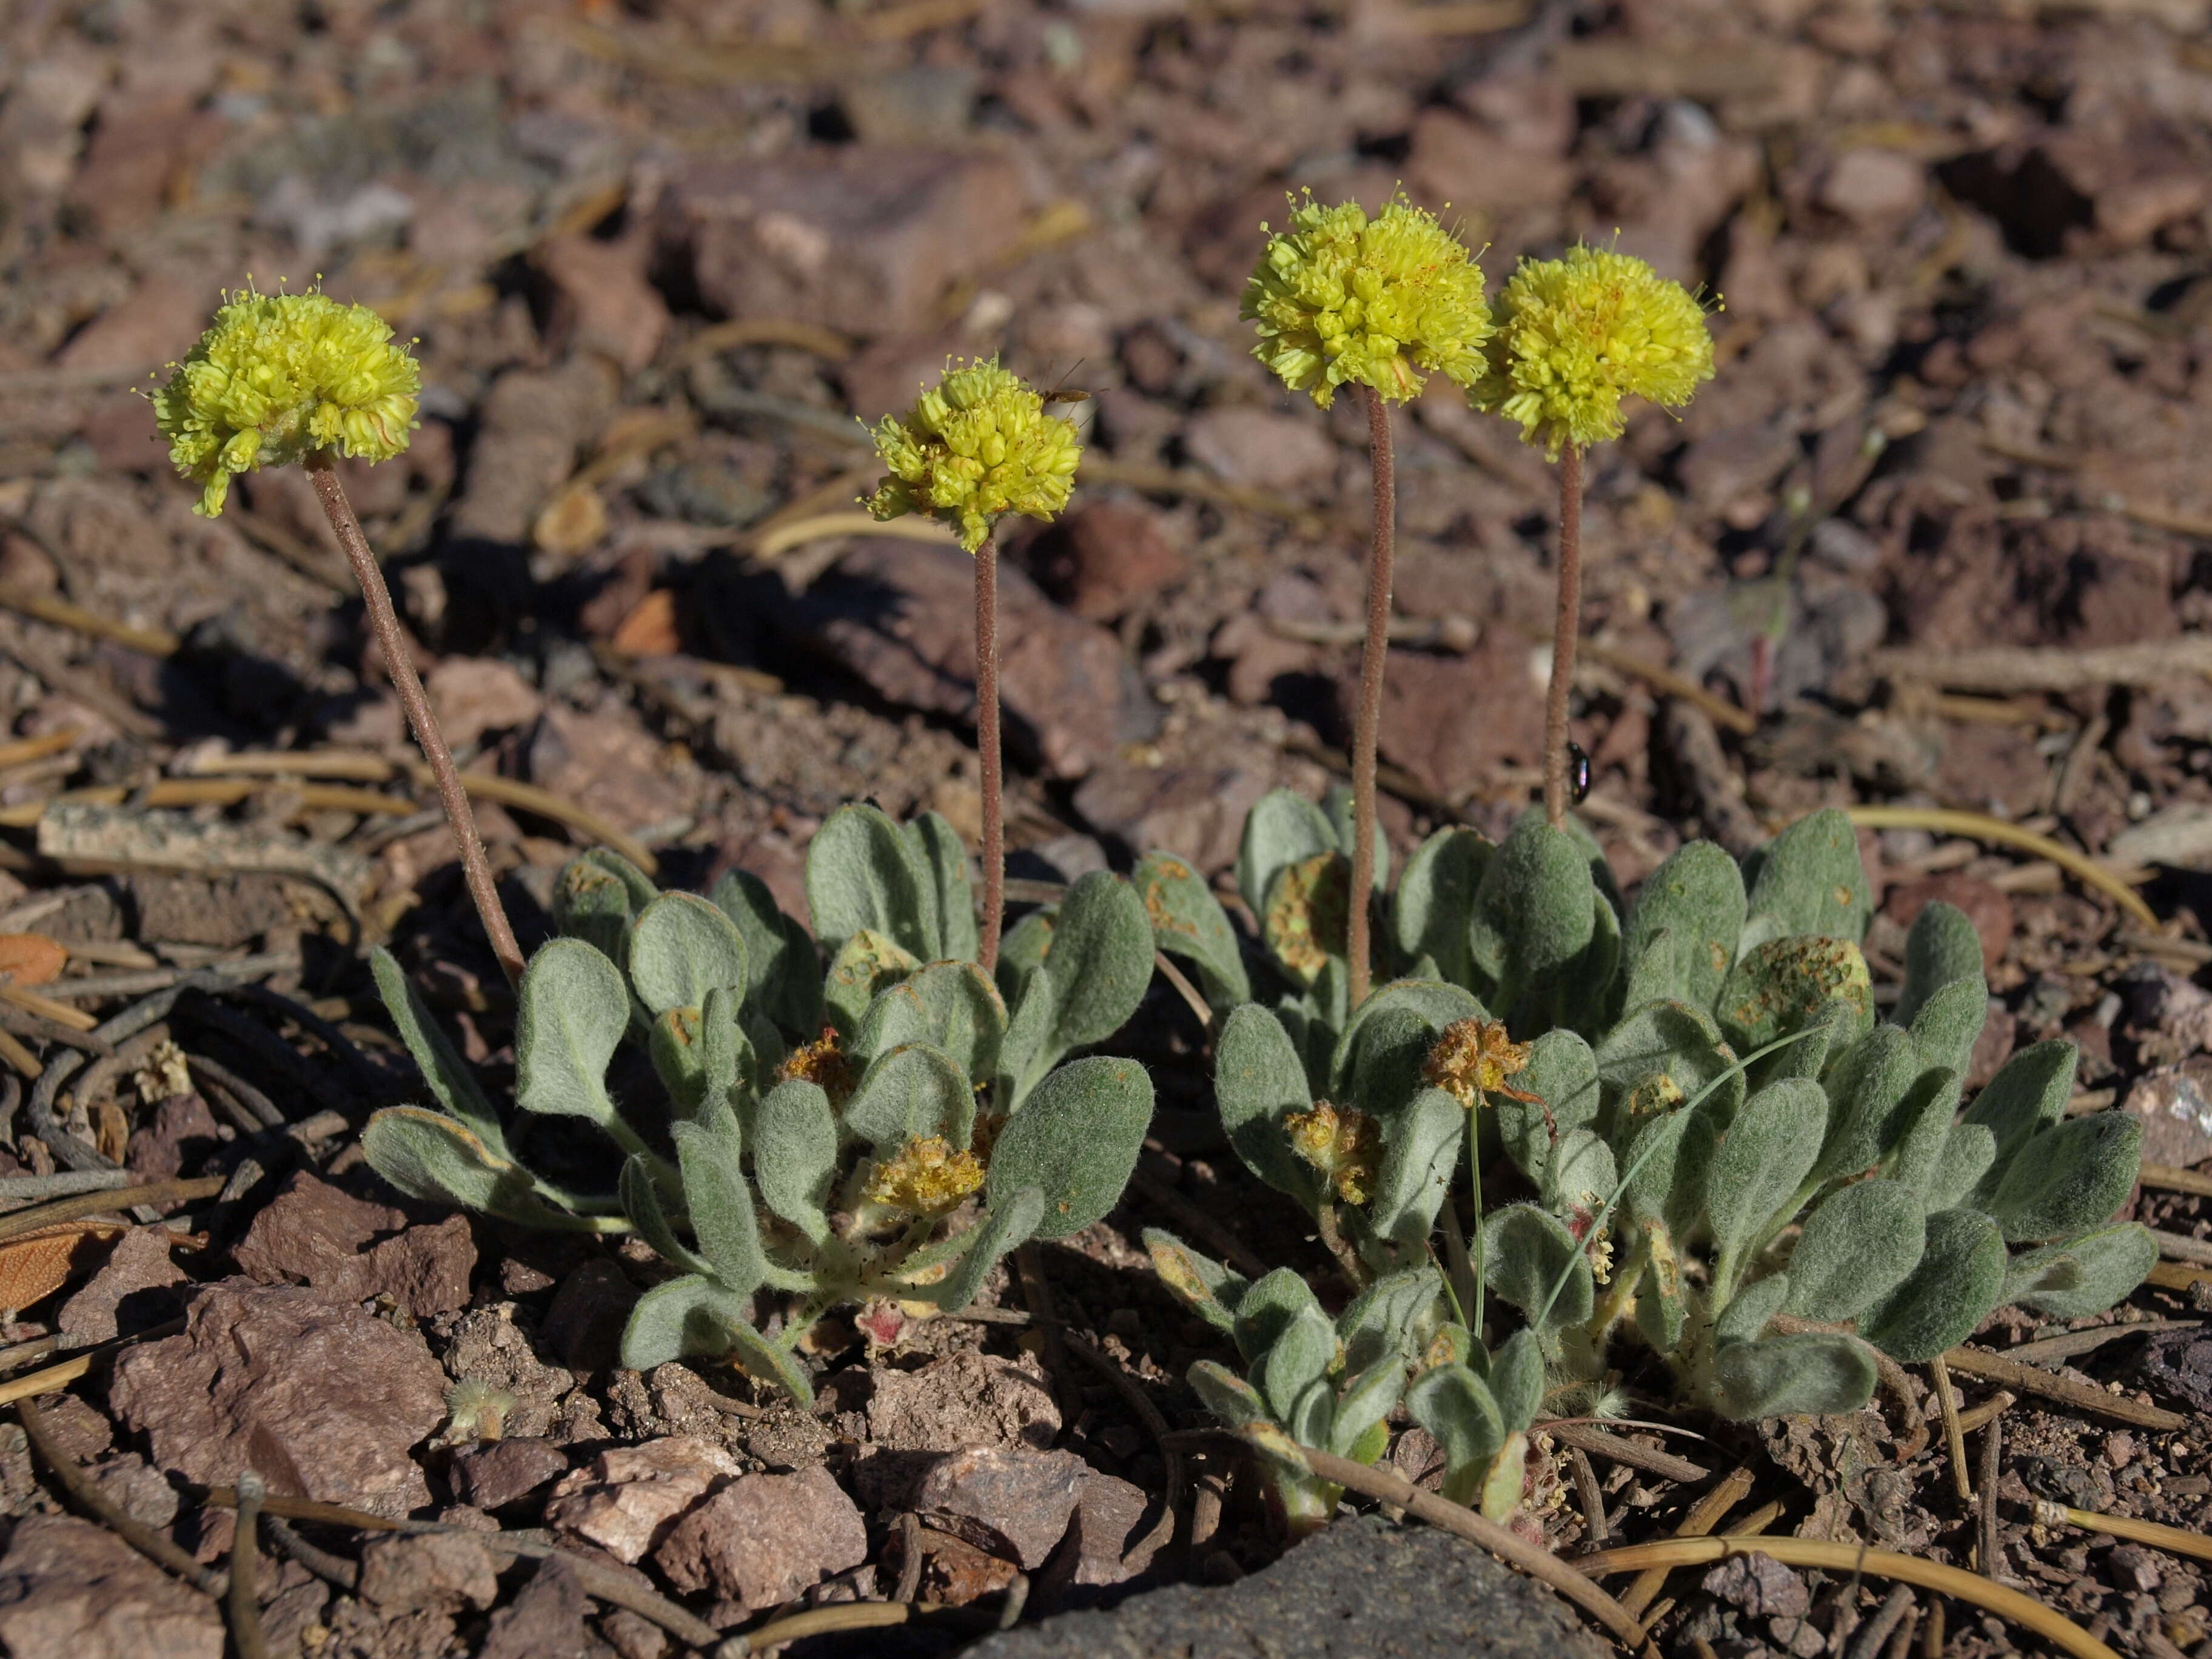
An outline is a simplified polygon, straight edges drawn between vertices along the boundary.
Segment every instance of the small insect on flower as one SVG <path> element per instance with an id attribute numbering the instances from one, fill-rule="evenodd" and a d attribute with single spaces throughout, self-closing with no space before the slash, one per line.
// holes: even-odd
<path id="1" fill-rule="evenodd" d="M 1429 212 L 1396 196 L 1371 220 L 1356 201 L 1323 207 L 1306 194 L 1282 232 L 1272 235 L 1246 288 L 1239 315 L 1256 324 L 1261 341 L 1252 352 L 1291 390 L 1309 392 L 1323 409 L 1330 406 L 1336 386 L 1356 382 L 1395 403 L 1419 394 L 1426 372 L 1440 372 L 1464 388 L 1485 372 L 1483 349 L 1493 326 L 1480 266 L 1459 238 Z"/>
<path id="2" fill-rule="evenodd" d="M 1638 395 L 1668 409 L 1681 407 L 1713 373 L 1712 345 L 1704 309 L 1694 296 L 1640 259 L 1610 250 L 1577 245 L 1557 260 L 1524 260 L 1500 295 L 1487 371 L 1469 392 L 1474 404 L 1519 422 L 1525 442 L 1543 447 L 1551 459 L 1569 443 L 1580 449 L 1619 436 L 1624 428 L 1621 399 Z"/>
<path id="3" fill-rule="evenodd" d="M 264 295 L 250 288 L 227 295 L 210 328 L 163 386 L 150 394 L 159 428 L 179 472 L 204 487 L 196 512 L 210 518 L 221 514 L 232 475 L 265 466 L 298 464 L 325 450 L 375 463 L 404 452 L 415 426 L 421 383 L 418 366 L 381 319 L 364 306 L 339 304 L 319 291 Z"/>
<path id="4" fill-rule="evenodd" d="M 962 546 L 972 555 L 981 548 L 997 519 L 1009 511 L 1048 521 L 1066 506 L 1081 451 L 1072 424 L 1044 414 L 1045 398 L 992 358 L 949 365 L 937 388 L 925 391 L 904 417 L 884 416 L 871 434 L 889 476 L 863 503 L 873 518 L 885 521 L 912 513 L 937 519 L 957 527 Z"/>
<path id="5" fill-rule="evenodd" d="M 1511 1085 L 1507 1079 L 1526 1069 L 1529 1062 L 1530 1045 L 1511 1042 L 1504 1024 L 1470 1017 L 1448 1024 L 1424 1061 L 1422 1075 L 1428 1083 L 1452 1095 L 1469 1109 L 1478 1109 L 1494 1096 L 1532 1104 L 1541 1103 L 1541 1097 Z"/>

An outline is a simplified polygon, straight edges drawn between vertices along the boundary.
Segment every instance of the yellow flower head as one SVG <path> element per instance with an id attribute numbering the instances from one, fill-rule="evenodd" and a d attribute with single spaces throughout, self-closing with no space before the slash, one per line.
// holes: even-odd
<path id="1" fill-rule="evenodd" d="M 1537 1104 L 1540 1097 L 1510 1085 L 1507 1079 L 1524 1070 L 1529 1062 L 1530 1045 L 1513 1042 L 1504 1024 L 1470 1017 L 1448 1024 L 1424 1061 L 1423 1076 L 1429 1084 L 1452 1095 L 1469 1109 L 1478 1109 L 1493 1095 Z"/>
<path id="2" fill-rule="evenodd" d="M 1492 330 L 1480 269 L 1462 242 L 1431 213 L 1397 196 L 1371 222 L 1357 202 L 1322 207 L 1307 194 L 1284 231 L 1271 237 L 1245 290 L 1240 315 L 1256 324 L 1261 339 L 1253 352 L 1291 390 L 1306 392 L 1327 409 L 1338 385 L 1361 383 L 1389 401 L 1405 401 L 1420 393 L 1425 371 L 1440 372 L 1464 388 L 1484 372 L 1483 348 Z"/>
<path id="3" fill-rule="evenodd" d="M 391 459 L 406 449 L 416 420 L 420 380 L 418 366 L 380 318 L 363 306 L 337 304 L 319 291 L 264 295 L 248 289 L 227 295 L 210 326 L 164 386 L 151 394 L 158 424 L 179 472 L 204 486 L 198 513 L 213 518 L 223 508 L 231 475 L 262 466 L 299 463 L 322 448 L 374 462 Z"/>
<path id="4" fill-rule="evenodd" d="M 1046 415 L 1042 397 L 994 358 L 950 365 L 936 389 L 925 391 L 903 419 L 886 416 L 872 432 L 874 446 L 890 475 L 864 503 L 872 516 L 884 521 L 915 512 L 957 526 L 963 547 L 972 554 L 979 550 L 998 517 L 1011 511 L 1042 520 L 1053 519 L 1066 504 L 1081 452 L 1071 423 Z"/>
<path id="5" fill-rule="evenodd" d="M 984 1165 L 969 1151 L 953 1152 L 941 1137 L 910 1138 L 896 1158 L 878 1166 L 866 1189 L 866 1198 L 872 1203 L 922 1217 L 947 1213 L 984 1183 Z"/>
<path id="6" fill-rule="evenodd" d="M 817 1039 L 795 1047 L 776 1068 L 777 1081 L 805 1080 L 817 1085 L 829 1097 L 833 1105 L 842 1108 L 850 1096 L 858 1080 L 854 1063 L 842 1051 L 836 1028 L 825 1023 Z"/>
<path id="7" fill-rule="evenodd" d="M 1340 1198 L 1354 1205 L 1365 1203 L 1381 1152 L 1381 1130 L 1374 1119 L 1353 1109 L 1340 1109 L 1326 1101 L 1316 1103 L 1309 1112 L 1289 1114 L 1285 1121 L 1294 1152 L 1304 1160 L 1323 1174 Z"/>
<path id="8" fill-rule="evenodd" d="M 1478 407 L 1501 413 L 1521 424 L 1524 441 L 1543 446 L 1550 459 L 1568 442 L 1579 448 L 1620 435 L 1625 425 L 1620 407 L 1624 396 L 1638 395 L 1669 409 L 1683 406 L 1713 373 L 1712 347 L 1703 307 L 1680 284 L 1662 278 L 1645 261 L 1613 251 L 1577 245 L 1559 260 L 1524 260 L 1500 295 L 1498 332 L 1491 345 L 1489 370 L 1469 394 Z"/>

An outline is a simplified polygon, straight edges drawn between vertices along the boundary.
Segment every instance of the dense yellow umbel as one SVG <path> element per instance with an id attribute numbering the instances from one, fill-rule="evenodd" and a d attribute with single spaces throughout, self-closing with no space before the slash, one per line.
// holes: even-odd
<path id="1" fill-rule="evenodd" d="M 1256 324 L 1261 338 L 1253 353 L 1292 390 L 1304 392 L 1327 409 L 1338 386 L 1359 383 L 1394 403 L 1419 395 L 1425 371 L 1441 372 L 1460 386 L 1470 386 L 1485 371 L 1483 348 L 1493 327 L 1479 264 L 1463 244 L 1431 213 L 1399 197 L 1370 220 L 1357 202 L 1323 207 L 1310 197 L 1294 205 L 1289 225 L 1271 237 L 1246 288 L 1240 314 Z"/>
<path id="2" fill-rule="evenodd" d="M 1541 446 L 1553 459 L 1565 444 L 1583 449 L 1622 432 L 1621 399 L 1633 394 L 1668 408 L 1680 408 L 1713 373 L 1712 345 L 1703 307 L 1680 284 L 1662 278 L 1645 261 L 1610 250 L 1577 246 L 1558 260 L 1524 260 L 1498 299 L 1497 331 L 1489 349 L 1489 369 L 1469 394 L 1476 405 L 1519 422 L 1525 442 Z"/>
<path id="3" fill-rule="evenodd" d="M 299 463 L 320 449 L 374 462 L 392 458 L 406 449 L 416 420 L 420 386 L 419 368 L 385 322 L 364 306 L 339 304 L 321 293 L 263 295 L 248 289 L 227 295 L 210 326 L 164 386 L 151 394 L 159 428 L 179 472 L 204 486 L 197 512 L 211 518 L 222 513 L 232 475 L 260 467 Z"/>
<path id="4" fill-rule="evenodd" d="M 999 364 L 996 358 L 951 364 L 936 388 L 924 391 L 904 418 L 885 416 L 871 434 L 890 476 L 864 503 L 873 517 L 887 520 L 914 512 L 955 526 L 963 547 L 972 554 L 981 547 L 998 518 L 1010 511 L 1048 521 L 1066 507 L 1081 453 L 1071 423 L 1045 414 L 1042 396 Z"/>

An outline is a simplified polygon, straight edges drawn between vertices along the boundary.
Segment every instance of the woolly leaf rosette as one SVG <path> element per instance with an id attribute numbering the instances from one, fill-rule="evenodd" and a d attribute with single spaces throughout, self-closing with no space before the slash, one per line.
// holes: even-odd
<path id="1" fill-rule="evenodd" d="M 1665 408 L 1680 408 L 1713 374 L 1712 346 L 1704 309 L 1689 292 L 1634 257 L 1578 245 L 1558 260 L 1524 260 L 1500 295 L 1488 369 L 1469 393 L 1476 406 L 1501 414 L 1520 424 L 1524 442 L 1543 447 L 1551 459 L 1568 443 L 1580 449 L 1621 434 L 1623 398 L 1638 395 Z"/>
<path id="2" fill-rule="evenodd" d="M 1305 392 L 1327 409 L 1338 386 L 1359 383 L 1394 403 L 1419 395 L 1426 372 L 1439 372 L 1465 388 L 1485 373 L 1484 347 L 1493 329 L 1480 266 L 1462 242 L 1431 213 L 1396 197 L 1370 220 L 1357 202 L 1322 207 L 1310 197 L 1295 205 L 1288 226 L 1272 235 L 1246 288 L 1239 314 L 1256 325 L 1261 338 L 1253 353 L 1293 391 Z"/>
<path id="3" fill-rule="evenodd" d="M 976 553 L 1000 517 L 1010 511 L 1048 521 L 1066 507 L 1082 450 L 1070 422 L 1046 415 L 1042 395 L 1000 366 L 995 358 L 950 365 L 936 388 L 924 391 L 905 416 L 884 416 L 871 434 L 889 476 L 864 502 L 871 515 L 884 521 L 915 513 L 953 525 L 966 551 Z"/>
<path id="4" fill-rule="evenodd" d="M 204 488 L 196 512 L 212 518 L 222 511 L 232 476 L 259 467 L 301 463 L 319 449 L 373 462 L 393 458 L 407 447 L 416 420 L 421 382 L 418 366 L 385 322 L 365 306 L 338 304 L 319 291 L 264 295 L 249 289 L 227 295 L 211 325 L 165 386 L 151 394 L 158 426 L 179 472 Z"/>

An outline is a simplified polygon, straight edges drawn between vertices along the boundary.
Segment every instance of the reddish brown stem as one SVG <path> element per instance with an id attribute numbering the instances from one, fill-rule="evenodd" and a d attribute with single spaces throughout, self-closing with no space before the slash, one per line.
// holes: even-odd
<path id="1" fill-rule="evenodd" d="M 317 455 L 307 463 L 307 474 L 363 594 L 372 631 L 416 740 L 432 771 L 436 790 L 458 843 L 465 881 L 494 953 L 511 985 L 518 985 L 526 964 L 499 896 L 468 799 L 446 742 L 430 708 L 379 565 L 327 455 Z"/>
<path id="2" fill-rule="evenodd" d="M 1559 463 L 1561 492 L 1559 567 L 1553 660 L 1547 705 L 1544 767 L 1544 802 L 1547 820 L 1553 828 L 1562 828 L 1570 806 L 1568 713 L 1579 630 L 1580 527 L 1583 490 L 1583 459 L 1580 449 L 1571 444 L 1563 450 Z"/>
<path id="3" fill-rule="evenodd" d="M 994 538 L 988 536 L 975 552 L 976 726 L 981 764 L 982 906 L 978 961 L 987 972 L 995 968 L 1002 929 L 1005 899 L 1004 884 L 1003 763 L 1001 744 L 997 606 L 997 557 Z"/>
<path id="4" fill-rule="evenodd" d="M 1365 1000 L 1370 985 L 1370 910 L 1376 858 L 1376 756 L 1392 599 L 1395 528 L 1395 465 L 1389 405 L 1374 389 L 1363 386 L 1369 417 L 1373 484 L 1373 525 L 1369 561 L 1367 633 L 1363 652 L 1352 755 L 1354 837 L 1347 941 L 1350 1006 L 1356 1010 Z"/>

